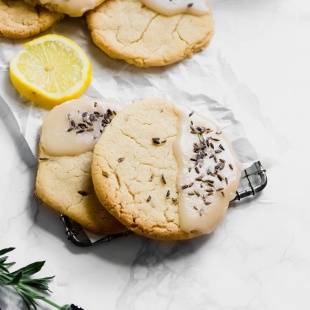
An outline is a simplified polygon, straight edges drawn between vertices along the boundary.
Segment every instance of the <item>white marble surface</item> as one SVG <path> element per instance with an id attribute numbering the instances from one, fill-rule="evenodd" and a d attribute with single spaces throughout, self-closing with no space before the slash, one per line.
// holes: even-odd
<path id="1" fill-rule="evenodd" d="M 308 121 L 310 113 L 310 55 L 310 5 L 308 1 L 280 0 L 214 0 L 214 12 L 216 27 L 215 41 L 238 78 L 252 90 L 247 92 L 249 102 L 258 101 L 274 125 L 287 139 L 287 148 L 277 160 L 263 163 L 267 167 L 269 182 L 267 188 L 255 199 L 246 201 L 230 209 L 223 223 L 212 235 L 191 241 L 164 243 L 148 240 L 138 236 L 131 236 L 92 248 L 77 248 L 66 240 L 62 224 L 56 216 L 40 205 L 33 195 L 36 166 L 35 161 L 16 127 L 9 126 L 14 122 L 5 106 L 0 105 L 0 247 L 17 247 L 10 257 L 21 266 L 37 260 L 46 260 L 46 264 L 40 275 L 44 276 L 55 275 L 51 288 L 53 292 L 50 298 L 59 304 L 74 303 L 88 310 L 105 309 L 159 309 L 172 310 L 176 309 L 255 310 L 285 310 L 310 308 L 310 209 L 308 199 L 310 146 L 308 139 L 310 132 Z M 17 298 L 6 291 L 0 289 L 0 309 L 5 310 L 23 309 Z"/>

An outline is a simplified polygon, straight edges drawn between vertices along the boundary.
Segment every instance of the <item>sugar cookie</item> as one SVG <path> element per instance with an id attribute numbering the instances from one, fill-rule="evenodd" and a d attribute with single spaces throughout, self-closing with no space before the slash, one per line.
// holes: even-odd
<path id="1" fill-rule="evenodd" d="M 111 214 L 132 231 L 151 238 L 169 240 L 186 239 L 210 233 L 216 228 L 223 219 L 229 203 L 235 196 L 240 176 L 240 170 L 238 161 L 232 150 L 230 143 L 220 131 L 215 123 L 208 119 L 191 113 L 186 109 L 178 107 L 170 101 L 162 99 L 147 99 L 129 105 L 117 114 L 96 145 L 94 150 L 92 172 L 94 187 L 98 197 L 101 202 Z"/>
<path id="2" fill-rule="evenodd" d="M 55 23 L 62 19 L 64 15 L 59 13 L 51 12 L 44 8 L 39 6 L 34 7 L 25 3 L 21 0 L 15 0 L 17 1 L 10 0 L 6 1 L 0 0 L 0 35 L 5 36 L 3 37 L 18 39 L 27 38 L 31 36 L 36 35 L 46 30 Z"/>
<path id="3" fill-rule="evenodd" d="M 196 53 L 200 51 L 208 45 L 214 33 L 213 20 L 210 12 L 205 15 L 197 16 L 186 14 L 179 14 L 171 16 L 165 16 L 157 13 L 149 9 L 137 0 L 108 0 L 87 14 L 87 21 L 94 43 L 102 50 L 111 57 L 117 59 L 123 59 L 129 63 L 140 67 L 159 66 L 167 65 L 191 57 Z"/>
<path id="4" fill-rule="evenodd" d="M 109 104 L 103 104 L 96 100 L 82 99 L 72 100 L 56 107 L 50 111 L 44 120 L 40 139 L 39 154 L 39 163 L 36 181 L 36 194 L 40 197 L 42 201 L 59 213 L 67 215 L 88 230 L 97 234 L 111 234 L 121 232 L 126 230 L 100 203 L 94 191 L 91 175 L 92 154 L 92 150 L 97 138 L 101 135 L 101 131 L 109 124 L 114 115 L 111 109 L 116 106 Z"/>

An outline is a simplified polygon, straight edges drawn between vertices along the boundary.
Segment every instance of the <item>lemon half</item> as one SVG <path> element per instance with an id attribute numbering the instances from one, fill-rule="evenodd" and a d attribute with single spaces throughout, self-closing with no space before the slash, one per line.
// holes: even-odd
<path id="1" fill-rule="evenodd" d="M 70 99 L 78 98 L 88 86 L 91 80 L 92 69 L 91 64 L 87 56 L 80 46 L 73 41 L 63 36 L 51 34 L 40 37 L 29 42 L 23 45 L 23 49 L 11 58 L 10 63 L 10 78 L 15 88 L 24 96 L 37 104 L 47 108 L 51 108 Z"/>

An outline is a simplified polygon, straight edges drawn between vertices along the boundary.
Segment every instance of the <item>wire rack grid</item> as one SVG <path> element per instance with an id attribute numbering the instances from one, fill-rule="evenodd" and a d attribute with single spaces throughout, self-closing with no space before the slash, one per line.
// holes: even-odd
<path id="1" fill-rule="evenodd" d="M 241 175 L 241 179 L 238 190 L 235 197 L 232 201 L 239 201 L 247 197 L 252 197 L 263 190 L 267 184 L 267 176 L 266 171 L 263 167 L 260 161 L 256 161 L 252 166 L 247 169 L 243 170 Z M 83 229 L 80 225 L 65 215 L 61 215 L 61 219 L 64 225 L 66 234 L 68 239 L 75 245 L 81 247 L 87 247 L 102 243 L 109 242 L 115 239 L 126 236 L 132 233 L 131 231 L 110 235 L 103 236 L 96 240 L 92 240 L 89 236 Z"/>

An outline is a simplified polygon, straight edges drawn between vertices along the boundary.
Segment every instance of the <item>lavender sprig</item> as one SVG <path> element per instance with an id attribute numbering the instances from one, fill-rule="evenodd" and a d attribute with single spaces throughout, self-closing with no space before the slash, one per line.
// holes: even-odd
<path id="1" fill-rule="evenodd" d="M 64 310 L 83 310 L 83 309 L 74 305 L 75 304 L 60 306 L 53 302 L 47 298 L 48 294 L 50 291 L 48 285 L 54 277 L 32 278 L 32 276 L 41 270 L 44 265 L 45 261 L 40 261 L 32 263 L 13 272 L 9 272 L 9 268 L 13 266 L 16 262 L 7 262 L 8 256 L 3 256 L 6 254 L 14 250 L 15 248 L 11 247 L 0 250 L 0 286 L 5 286 L 11 288 L 17 292 L 22 299 L 29 310 L 37 310 L 39 300 L 44 302 L 52 306 L 57 309 Z"/>

